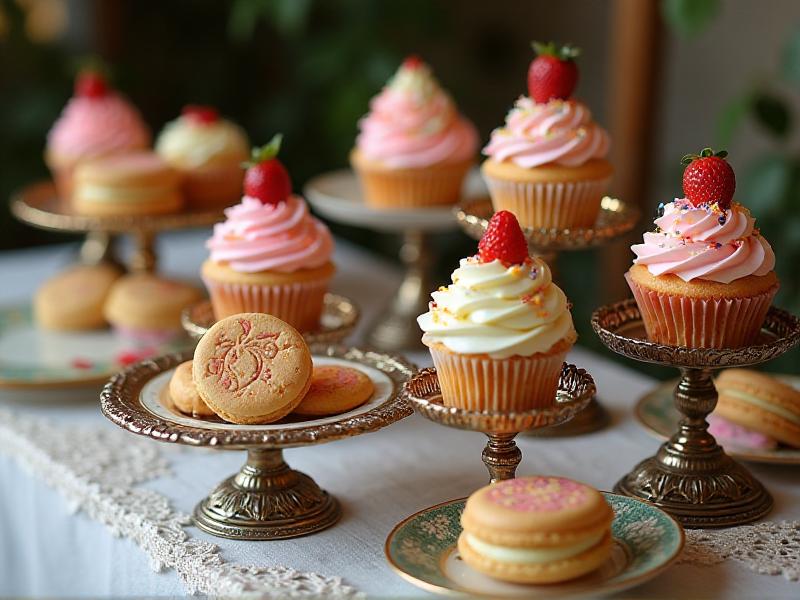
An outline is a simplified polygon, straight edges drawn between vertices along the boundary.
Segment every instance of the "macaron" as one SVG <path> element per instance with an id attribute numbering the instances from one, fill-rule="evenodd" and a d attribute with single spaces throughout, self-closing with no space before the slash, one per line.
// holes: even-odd
<path id="1" fill-rule="evenodd" d="M 105 317 L 121 335 L 138 342 L 159 343 L 166 341 L 182 334 L 181 313 L 186 307 L 201 300 L 204 296 L 200 289 L 185 282 L 169 279 L 146 273 L 135 273 L 123 277 L 114 284 L 104 307 Z"/>
<path id="2" fill-rule="evenodd" d="M 155 153 L 147 150 L 97 159 L 81 163 L 74 171 L 72 199 L 74 209 L 81 214 L 96 216 L 121 216 L 159 214 L 176 212 L 183 206 L 183 198 L 180 191 L 180 174 Z"/>
<path id="3" fill-rule="evenodd" d="M 39 287 L 34 297 L 33 305 L 35 322 L 41 327 L 48 330 L 67 331 L 89 330 L 104 327 L 106 323 L 103 312 L 103 306 L 115 281 L 121 276 L 120 270 L 106 262 L 95 265 L 82 265 L 73 267 L 49 279 Z"/>
<path id="4" fill-rule="evenodd" d="M 368 375 L 358 369 L 337 365 L 323 365 L 314 367 L 309 389 L 305 396 L 293 412 L 298 415 L 309 416 L 325 416 L 339 414 L 360 406 L 368 400 L 374 392 L 374 384 Z"/>
<path id="5" fill-rule="evenodd" d="M 747 369 L 729 369 L 720 373 L 715 382 L 719 397 L 715 413 L 731 422 L 774 439 L 790 446 L 800 447 L 800 391 L 766 374 Z"/>
<path id="6" fill-rule="evenodd" d="M 205 403 L 200 397 L 195 386 L 192 375 L 192 360 L 180 364 L 175 370 L 170 380 L 168 388 L 171 400 L 177 409 L 184 413 L 199 417 L 211 416 L 216 415 Z"/>
<path id="7" fill-rule="evenodd" d="M 302 400 L 310 385 L 313 367 L 310 351 L 302 335 L 288 323 L 266 313 L 241 313 L 223 319 L 214 324 L 200 340 L 195 350 L 193 362 L 193 378 L 201 399 L 219 416 L 229 422 L 241 424 L 262 424 L 276 421 L 293 411 Z"/>
<path id="8" fill-rule="evenodd" d="M 498 482 L 477 490 L 468 498 L 461 520 L 463 530 L 458 539 L 458 549 L 464 562 L 474 569 L 496 579 L 518 583 L 555 583 L 577 578 L 598 568 L 610 557 L 612 541 L 611 526 L 614 516 L 613 510 L 602 495 L 592 487 L 566 478 L 547 476 L 532 476 Z"/>

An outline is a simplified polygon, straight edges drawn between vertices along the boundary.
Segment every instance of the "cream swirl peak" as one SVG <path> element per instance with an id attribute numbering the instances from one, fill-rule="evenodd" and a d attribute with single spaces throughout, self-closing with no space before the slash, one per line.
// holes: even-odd
<path id="1" fill-rule="evenodd" d="M 460 115 L 449 95 L 443 91 L 431 73 L 430 68 L 415 57 L 410 57 L 402 65 L 386 86 L 370 103 L 370 113 L 359 121 L 360 132 L 356 141 L 356 147 L 367 159 L 381 162 L 391 168 L 419 168 L 445 162 L 459 162 L 468 160 L 475 155 L 478 145 L 478 136 L 474 125 Z"/>
<path id="2" fill-rule="evenodd" d="M 644 234 L 644 243 L 632 246 L 632 250 L 637 256 L 633 263 L 645 265 L 652 275 L 674 274 L 687 282 L 697 279 L 726 283 L 751 275 L 762 276 L 772 271 L 776 262 L 772 248 L 755 227 L 755 220 L 747 209 L 736 202 L 723 211 L 717 204 L 696 206 L 684 199 L 677 199 L 663 207 L 663 215 L 654 220 L 658 230 Z"/>
<path id="3" fill-rule="evenodd" d="M 453 352 L 465 354 L 487 354 L 491 357 L 500 359 L 515 356 L 527 356 L 548 351 L 563 338 L 573 342 L 576 336 L 567 300 L 562 290 L 552 282 L 550 269 L 538 258 L 529 258 L 522 264 L 505 265 L 499 260 L 482 262 L 476 257 L 461 259 L 459 268 L 453 272 L 451 285 L 433 292 L 429 310 L 417 319 L 427 341 L 440 343 Z"/>
<path id="4" fill-rule="evenodd" d="M 235 271 L 249 273 L 264 271 L 291 272 L 306 268 L 317 268 L 330 261 L 333 250 L 333 240 L 328 228 L 309 213 L 306 203 L 302 198 L 293 195 L 278 204 L 265 204 L 255 198 L 245 196 L 241 203 L 225 210 L 227 220 L 215 225 L 213 235 L 207 243 L 212 261 L 226 264 Z"/>
<path id="5" fill-rule="evenodd" d="M 592 120 L 591 112 L 583 103 L 573 100 L 554 99 L 542 104 L 536 103 L 530 97 L 521 96 L 507 116 L 504 127 L 497 128 L 492 132 L 489 144 L 484 148 L 483 153 L 498 162 L 511 162 L 522 168 L 531 168 L 552 163 L 571 167 L 580 166 L 592 159 L 604 158 L 608 153 L 611 142 L 608 133 Z"/>

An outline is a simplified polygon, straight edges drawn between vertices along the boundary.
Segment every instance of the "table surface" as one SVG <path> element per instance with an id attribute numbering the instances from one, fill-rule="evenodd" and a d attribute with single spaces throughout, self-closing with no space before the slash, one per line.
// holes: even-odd
<path id="1" fill-rule="evenodd" d="M 293 449 L 285 454 L 290 465 L 308 473 L 343 503 L 344 519 L 332 529 L 304 539 L 270 542 L 241 542 L 217 539 L 191 527 L 191 535 L 220 545 L 225 560 L 244 564 L 285 566 L 342 578 L 370 596 L 424 596 L 428 595 L 402 579 L 389 569 L 382 550 L 386 536 L 397 522 L 425 507 L 464 496 L 486 483 L 487 474 L 479 456 L 486 439 L 480 434 L 444 428 L 414 415 L 382 431 L 317 447 Z M 182 595 L 184 590 L 174 571 L 154 573 L 146 556 L 131 540 L 115 539 L 105 527 L 82 514 L 72 515 L 64 499 L 44 482 L 27 474 L 9 457 L 0 454 L 0 596 Z M 632 409 L 637 399 L 655 386 L 655 381 L 577 346 L 568 360 L 588 369 L 595 378 L 602 403 L 612 412 L 613 425 L 601 432 L 569 439 L 517 438 L 524 455 L 518 474 L 555 474 L 575 478 L 607 491 L 637 461 L 655 452 L 660 443 L 635 422 Z M 619 597 L 634 598 L 798 598 L 799 584 L 754 573 L 731 560 L 715 566 L 678 565 L 654 580 Z M 164 443 L 163 452 L 171 460 L 174 475 L 150 482 L 147 486 L 170 497 L 177 508 L 187 512 L 220 481 L 236 471 L 244 461 L 244 453 L 175 447 Z M 353 340 L 357 344 L 370 320 L 391 296 L 400 277 L 396 268 L 349 244 L 339 242 L 335 258 L 339 270 L 331 288 L 356 300 L 363 308 L 363 319 Z M 39 283 L 75 258 L 75 245 L 0 254 L 0 304 L 26 303 Z M 96 392 L 76 392 L 75 402 L 45 405 L 9 391 L 0 391 L 0 406 L 67 424 L 77 422 L 112 427 L 100 414 Z M 749 466 L 776 497 L 770 520 L 800 519 L 800 492 L 797 468 L 762 465 Z M 202 242 L 208 232 L 171 233 L 159 241 L 164 273 L 195 278 L 205 253 Z M 431 364 L 427 354 L 418 351 L 407 355 L 421 367 Z"/>

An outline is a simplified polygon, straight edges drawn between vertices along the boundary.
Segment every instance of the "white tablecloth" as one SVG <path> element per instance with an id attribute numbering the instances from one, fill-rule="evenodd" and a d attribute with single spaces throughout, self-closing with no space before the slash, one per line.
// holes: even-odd
<path id="1" fill-rule="evenodd" d="M 219 544 L 226 561 L 259 565 L 282 565 L 342 578 L 369 595 L 410 597 L 427 595 L 392 572 L 383 556 L 386 535 L 399 520 L 425 507 L 467 494 L 485 484 L 487 475 L 479 455 L 486 439 L 479 434 L 448 429 L 413 416 L 382 431 L 321 446 L 289 450 L 285 455 L 292 466 L 306 472 L 341 501 L 345 513 L 341 523 L 326 531 L 306 538 L 274 542 L 240 542 L 217 539 L 191 528 L 192 535 Z M 26 473 L 10 458 L 0 455 L 0 596 L 182 595 L 184 590 L 174 571 L 154 573 L 144 553 L 129 540 L 113 538 L 107 529 L 83 514 L 71 515 L 63 498 L 44 482 Z M 604 431 L 578 438 L 541 440 L 518 437 L 524 455 L 519 474 L 546 473 L 572 477 L 606 490 L 634 463 L 655 451 L 659 442 L 634 421 L 631 410 L 637 398 L 650 389 L 656 381 L 577 347 L 568 359 L 593 373 L 602 401 L 613 413 L 613 425 Z M 651 582 L 621 596 L 633 598 L 800 598 L 800 584 L 752 572 L 729 560 L 712 568 L 681 564 Z M 162 446 L 175 475 L 145 484 L 170 497 L 178 508 L 187 512 L 220 481 L 236 471 L 243 462 L 245 453 Z M 365 312 L 360 331 L 391 294 L 398 279 L 397 270 L 344 242 L 337 247 L 338 272 L 332 288 L 357 300 Z M 0 254 L 0 304 L 29 300 L 38 282 L 52 274 L 71 258 L 73 247 L 57 248 Z M 95 394 L 79 393 L 79 403 L 42 403 L 40 394 L 21 398 L 0 390 L 1 406 L 50 419 L 67 427 L 74 423 L 94 423 L 113 428 L 100 414 Z M 800 491 L 797 467 L 750 466 L 775 497 L 775 508 L 769 520 L 800 519 Z M 205 234 L 193 233 L 169 234 L 161 244 L 164 272 L 195 277 L 204 254 L 201 241 Z M 429 365 L 429 358 L 420 352 L 409 356 L 421 366 Z"/>

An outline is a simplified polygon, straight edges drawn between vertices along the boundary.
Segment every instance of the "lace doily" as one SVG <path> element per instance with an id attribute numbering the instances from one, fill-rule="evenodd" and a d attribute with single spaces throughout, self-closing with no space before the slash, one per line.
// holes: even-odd
<path id="1" fill-rule="evenodd" d="M 174 569 L 188 592 L 222 596 L 247 594 L 263 598 L 299 598 L 320 597 L 344 599 L 364 598 L 363 594 L 343 582 L 341 578 L 297 571 L 283 566 L 260 567 L 231 564 L 223 560 L 215 544 L 193 538 L 183 529 L 191 523 L 189 516 L 174 510 L 168 498 L 153 491 L 137 488 L 137 484 L 169 474 L 169 464 L 160 454 L 158 445 L 109 427 L 85 426 L 56 427 L 44 421 L 2 410 L 0 414 L 0 451 L 14 458 L 21 466 L 59 491 L 67 500 L 72 511 L 83 511 L 92 518 L 106 525 L 115 536 L 130 538 L 148 554 L 153 570 Z"/>
<path id="2" fill-rule="evenodd" d="M 800 521 L 784 521 L 780 522 L 765 522 L 722 530 L 686 530 L 687 544 L 678 562 L 706 566 L 717 564 L 728 559 L 740 561 L 753 571 L 767 575 L 782 575 L 789 581 L 800 581 Z"/>

